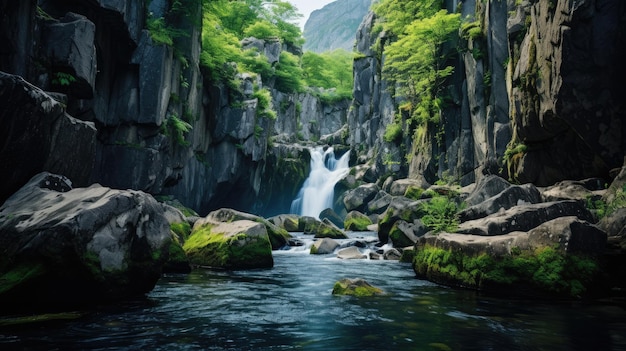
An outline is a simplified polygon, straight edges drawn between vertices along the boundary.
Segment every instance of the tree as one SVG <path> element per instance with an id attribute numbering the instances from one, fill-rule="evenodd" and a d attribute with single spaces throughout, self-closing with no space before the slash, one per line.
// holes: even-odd
<path id="1" fill-rule="evenodd" d="M 453 67 L 445 63 L 455 51 L 451 48 L 446 50 L 443 44 L 451 39 L 460 26 L 460 14 L 449 14 L 446 10 L 441 10 L 430 17 L 413 21 L 405 28 L 403 36 L 385 48 L 387 59 L 384 71 L 386 78 L 395 83 L 399 88 L 399 93 L 409 101 L 412 116 L 418 123 L 431 122 L 438 122 L 439 111 L 444 104 L 445 96 L 443 86 L 445 80 L 453 73 Z"/>

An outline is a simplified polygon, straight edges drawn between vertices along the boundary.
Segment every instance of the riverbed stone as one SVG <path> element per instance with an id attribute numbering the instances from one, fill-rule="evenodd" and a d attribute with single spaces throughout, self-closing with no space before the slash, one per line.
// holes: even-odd
<path id="1" fill-rule="evenodd" d="M 268 221 L 279 227 L 284 229 L 288 232 L 298 232 L 299 230 L 298 225 L 299 227 L 299 216 L 295 215 L 287 214 L 282 214 L 272 217 L 268 218 Z"/>
<path id="2" fill-rule="evenodd" d="M 370 218 L 364 214 L 360 212 L 356 211 L 352 211 L 347 214 L 343 225 L 346 230 L 353 231 L 367 231 L 369 225 L 373 224 Z"/>
<path id="3" fill-rule="evenodd" d="M 343 239 L 347 239 L 348 237 L 342 230 L 335 226 L 332 222 L 325 218 L 318 226 L 314 235 L 315 238 L 324 238 Z"/>
<path id="4" fill-rule="evenodd" d="M 215 221 L 212 216 L 207 217 L 197 221 L 190 236 L 183 247 L 192 265 L 230 269 L 240 269 L 269 268 L 273 266 L 272 248 L 266 227 L 263 223 L 247 220 L 235 220 L 231 222 L 223 222 Z"/>
<path id="5" fill-rule="evenodd" d="M 69 180 L 65 177 L 44 172 L 35 176 L 23 187 L 8 199 L 0 209 L 0 247 L 4 248 L 0 262 L 0 304 L 2 309 L 21 309 L 72 306 L 116 300 L 145 294 L 152 290 L 161 275 L 162 268 L 168 257 L 168 250 L 171 240 L 170 230 L 161 205 L 151 196 L 140 191 L 116 190 L 96 185 L 85 188 L 72 188 Z"/>
<path id="6" fill-rule="evenodd" d="M 389 240 L 389 236 L 392 228 L 398 220 L 403 220 L 409 223 L 422 217 L 424 214 L 420 208 L 420 204 L 429 200 L 413 200 L 400 196 L 395 196 L 386 211 L 381 216 L 378 223 L 378 234 L 380 242 L 387 243 Z"/>
<path id="7" fill-rule="evenodd" d="M 360 251 L 358 247 L 354 246 L 351 246 L 346 248 L 342 249 L 337 252 L 337 258 L 342 259 L 367 259 L 367 255 L 366 255 Z"/>
<path id="8" fill-rule="evenodd" d="M 334 295 L 346 295 L 360 297 L 381 296 L 386 294 L 383 290 L 377 287 L 373 286 L 369 283 L 363 279 L 359 278 L 355 279 L 351 279 L 345 278 L 335 283 L 332 293 Z"/>
<path id="9" fill-rule="evenodd" d="M 391 229 L 389 233 L 389 238 L 393 244 L 394 247 L 400 247 L 400 248 L 414 245 L 419 237 L 425 235 L 429 230 L 418 218 L 411 223 L 404 220 L 399 220 L 395 222 Z"/>
<path id="10" fill-rule="evenodd" d="M 327 208 L 322 211 L 319 216 L 321 220 L 325 220 L 326 219 L 331 222 L 332 222 L 332 224 L 338 227 L 343 227 L 344 221 L 332 208 Z"/>
<path id="11" fill-rule="evenodd" d="M 334 252 L 334 250 L 340 246 L 338 242 L 330 238 L 321 238 L 323 239 L 316 240 L 313 244 L 310 249 L 310 254 L 330 254 Z"/>

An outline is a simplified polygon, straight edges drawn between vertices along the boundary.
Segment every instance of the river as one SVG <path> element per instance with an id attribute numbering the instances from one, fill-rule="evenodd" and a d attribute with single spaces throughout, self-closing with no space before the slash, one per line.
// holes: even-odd
<path id="1" fill-rule="evenodd" d="M 275 266 L 271 269 L 240 271 L 218 271 L 198 269 L 187 275 L 165 275 L 146 299 L 81 311 L 75 319 L 0 328 L 0 350 L 39 350 L 547 350 L 626 350 L 626 314 L 619 306 L 574 302 L 547 302 L 482 296 L 474 292 L 443 287 L 415 278 L 410 265 L 393 261 L 363 260 L 340 260 L 331 255 L 322 256 L 310 255 L 305 248 L 274 252 Z M 387 292 L 387 297 L 358 298 L 331 295 L 333 284 L 341 278 L 363 278 Z M 359 233 L 350 236 L 375 235 Z"/>

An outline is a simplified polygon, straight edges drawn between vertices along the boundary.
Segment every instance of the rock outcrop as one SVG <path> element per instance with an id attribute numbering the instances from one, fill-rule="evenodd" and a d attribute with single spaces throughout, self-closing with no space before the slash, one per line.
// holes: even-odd
<path id="1" fill-rule="evenodd" d="M 6 201 L 0 209 L 0 241 L 3 252 L 0 262 L 0 292 L 2 309 L 26 310 L 32 308 L 59 308 L 117 300 L 144 294 L 152 289 L 161 275 L 162 268 L 168 257 L 168 250 L 171 239 L 169 226 L 163 214 L 163 208 L 152 196 L 138 191 L 120 191 L 96 185 L 86 188 L 72 188 L 71 183 L 67 178 L 47 173 L 41 173 L 32 178 L 28 183 Z"/>

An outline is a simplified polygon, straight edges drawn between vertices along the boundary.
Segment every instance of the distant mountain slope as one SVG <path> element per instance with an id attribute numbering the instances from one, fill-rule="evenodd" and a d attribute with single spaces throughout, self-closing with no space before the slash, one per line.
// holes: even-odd
<path id="1" fill-rule="evenodd" d="M 306 40 L 304 47 L 305 51 L 323 52 L 341 48 L 352 51 L 355 40 L 356 32 L 360 23 L 369 10 L 372 0 L 338 0 L 325 6 L 321 9 L 312 12 L 305 25 L 303 34 Z"/>

